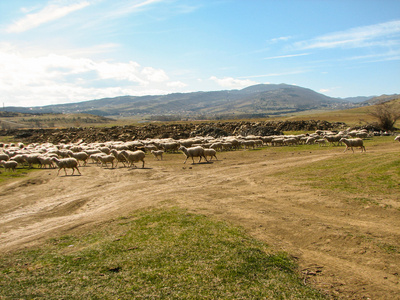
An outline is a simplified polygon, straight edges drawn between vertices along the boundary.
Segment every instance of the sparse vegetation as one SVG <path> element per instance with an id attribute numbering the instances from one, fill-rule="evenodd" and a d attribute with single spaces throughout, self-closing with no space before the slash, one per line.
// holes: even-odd
<path id="1" fill-rule="evenodd" d="M 384 130 L 388 131 L 392 131 L 397 120 L 400 119 L 400 109 L 397 105 L 396 107 L 396 102 L 387 102 L 379 104 L 378 104 L 371 108 L 370 114 L 377 119 L 378 119 L 378 125 Z"/>

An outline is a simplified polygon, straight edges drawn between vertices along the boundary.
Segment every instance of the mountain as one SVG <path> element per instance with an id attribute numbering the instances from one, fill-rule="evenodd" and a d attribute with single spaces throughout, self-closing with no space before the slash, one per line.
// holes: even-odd
<path id="1" fill-rule="evenodd" d="M 385 95 L 384 93 L 384 95 L 372 97 L 360 103 L 362 105 L 373 105 L 390 101 L 400 98 L 400 96 L 399 94 Z"/>
<path id="2" fill-rule="evenodd" d="M 141 115 L 154 116 L 183 116 L 190 117 L 201 116 L 216 117 L 220 116 L 257 115 L 270 115 L 325 108 L 341 108 L 350 102 L 343 99 L 332 98 L 303 87 L 284 84 L 258 84 L 239 90 L 228 90 L 204 92 L 176 93 L 165 95 L 141 96 L 124 96 L 94 100 L 68 104 L 51 105 L 26 108 L 6 107 L 7 111 L 38 113 L 87 113 L 111 117 Z"/>

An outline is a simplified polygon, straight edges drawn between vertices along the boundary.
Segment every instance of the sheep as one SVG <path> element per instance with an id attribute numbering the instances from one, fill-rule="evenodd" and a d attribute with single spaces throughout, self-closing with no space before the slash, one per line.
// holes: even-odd
<path id="1" fill-rule="evenodd" d="M 320 147 L 326 144 L 326 139 L 322 138 L 318 139 L 317 140 L 316 138 L 315 143 L 320 145 Z"/>
<path id="2" fill-rule="evenodd" d="M 121 153 L 123 151 L 119 151 L 115 149 L 113 149 L 112 148 L 111 153 L 116 157 L 117 161 L 115 168 L 116 166 L 117 168 L 118 162 L 122 162 L 125 168 L 125 164 L 126 160 L 125 156 Z"/>
<path id="3" fill-rule="evenodd" d="M 9 155 L 8 155 L 5 153 L 0 153 L 0 160 L 8 161 L 9 159 Z"/>
<path id="4" fill-rule="evenodd" d="M 173 152 L 177 151 L 179 147 L 179 143 L 175 142 L 167 142 L 169 143 L 164 143 L 160 145 L 164 150 L 166 152 L 170 151 Z"/>
<path id="5" fill-rule="evenodd" d="M 151 150 L 151 152 L 158 161 L 160 159 L 157 157 L 160 157 L 162 161 L 163 159 L 163 155 L 164 151 L 162 150 Z"/>
<path id="6" fill-rule="evenodd" d="M 54 166 L 53 162 L 52 157 L 56 157 L 54 156 L 45 156 L 43 155 L 38 157 L 40 163 L 41 169 L 43 166 L 46 167 L 46 165 L 50 168 L 54 168 Z"/>
<path id="7" fill-rule="evenodd" d="M 6 160 L 1 160 L 0 163 L 5 168 L 6 172 L 8 168 L 9 169 L 13 171 L 15 171 L 15 170 L 18 165 L 18 163 L 16 161 L 12 160 L 4 161 Z"/>
<path id="8" fill-rule="evenodd" d="M 78 152 L 68 151 L 69 156 L 76 159 L 77 161 L 80 166 L 79 161 L 81 161 L 83 162 L 83 166 L 86 166 L 87 161 L 89 157 L 89 155 L 85 152 Z"/>
<path id="9" fill-rule="evenodd" d="M 214 149 L 204 149 L 204 155 L 205 157 L 210 156 L 210 160 L 209 158 L 210 162 L 212 160 L 212 156 L 213 158 L 214 156 L 217 161 L 218 159 L 216 156 L 216 150 Z"/>
<path id="10" fill-rule="evenodd" d="M 92 154 L 88 157 L 91 158 L 93 163 L 96 163 L 96 165 L 100 163 L 99 158 L 101 156 L 106 155 L 103 153 L 96 153 Z"/>
<path id="11" fill-rule="evenodd" d="M 204 148 L 200 146 L 187 148 L 183 146 L 182 146 L 178 149 L 181 150 L 185 154 L 186 158 L 184 162 L 184 164 L 185 164 L 188 158 L 191 157 L 194 165 L 194 157 L 200 157 L 200 158 L 198 162 L 199 164 L 203 156 L 207 163 L 208 161 L 204 154 Z"/>
<path id="12" fill-rule="evenodd" d="M 104 155 L 100 155 L 97 157 L 100 162 L 101 162 L 101 164 L 102 168 L 105 164 L 107 168 L 108 167 L 107 163 L 111 163 L 112 165 L 111 169 L 112 168 L 114 168 L 114 160 L 116 159 L 114 155 L 106 155 L 102 154 Z"/>
<path id="13" fill-rule="evenodd" d="M 141 150 L 132 151 L 128 150 L 122 150 L 121 153 L 125 158 L 128 163 L 128 166 L 134 166 L 134 162 L 137 162 L 142 161 L 142 168 L 144 168 L 145 162 L 144 160 L 145 156 L 145 152 L 144 152 Z"/>
<path id="14" fill-rule="evenodd" d="M 18 154 L 14 156 L 12 156 L 11 155 L 10 160 L 13 160 L 20 164 L 24 164 L 25 162 L 25 160 L 22 154 Z"/>
<path id="15" fill-rule="evenodd" d="M 363 140 L 360 138 L 351 139 L 341 138 L 339 142 L 343 142 L 346 146 L 346 149 L 343 151 L 346 152 L 350 147 L 354 154 L 353 146 L 354 147 L 359 147 L 361 148 L 361 152 L 365 151 L 366 153 L 366 150 L 363 144 Z"/>
<path id="16" fill-rule="evenodd" d="M 396 136 L 394 140 L 396 141 L 396 140 L 400 142 L 400 135 L 398 136 Z"/>
<path id="17" fill-rule="evenodd" d="M 157 146 L 156 146 L 152 144 L 149 144 L 144 146 L 145 151 L 150 151 L 148 152 L 156 151 L 158 150 Z"/>
<path id="18" fill-rule="evenodd" d="M 314 137 L 308 137 L 305 143 L 309 145 L 311 144 L 315 144 L 316 138 Z"/>
<path id="19" fill-rule="evenodd" d="M 330 144 L 335 145 L 335 142 L 339 144 L 339 140 L 343 137 L 341 134 L 337 134 L 335 135 L 327 135 L 323 137 L 330 143 Z"/>
<path id="20" fill-rule="evenodd" d="M 31 167 L 32 169 L 32 165 L 35 164 L 40 165 L 40 161 L 39 158 L 40 154 L 24 154 L 22 155 L 24 159 L 28 164 L 30 169 Z"/>
<path id="21" fill-rule="evenodd" d="M 80 175 L 82 175 L 81 174 L 78 168 L 78 161 L 74 158 L 67 158 L 59 159 L 55 157 L 52 158 L 52 159 L 57 165 L 59 169 L 58 170 L 57 176 L 58 176 L 61 169 L 64 169 L 65 175 L 67 176 L 66 168 L 71 168 L 73 171 L 71 175 L 74 175 L 75 168 L 77 170 Z"/>

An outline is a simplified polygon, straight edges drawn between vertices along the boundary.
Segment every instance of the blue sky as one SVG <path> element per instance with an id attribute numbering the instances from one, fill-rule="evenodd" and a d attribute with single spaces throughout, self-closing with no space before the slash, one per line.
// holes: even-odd
<path id="1" fill-rule="evenodd" d="M 350 97 L 400 93 L 400 0 L 184 0 L 0 0 L 0 102 L 6 106 L 34 106 L 75 102 L 126 95 L 149 95 L 182 92 L 239 89 L 258 83 L 284 83 L 302 86 L 333 97 Z"/>

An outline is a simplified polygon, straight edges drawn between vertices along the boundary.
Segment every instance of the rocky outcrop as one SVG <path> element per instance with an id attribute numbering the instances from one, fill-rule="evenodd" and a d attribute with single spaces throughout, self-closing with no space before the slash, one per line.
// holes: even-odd
<path id="1" fill-rule="evenodd" d="M 125 141 L 150 138 L 169 138 L 178 139 L 187 138 L 195 136 L 208 136 L 219 137 L 233 135 L 259 135 L 263 136 L 274 135 L 281 135 L 285 131 L 303 131 L 326 130 L 340 130 L 349 127 L 344 123 L 339 122 L 333 123 L 325 121 L 318 121 L 310 120 L 308 121 L 267 121 L 253 122 L 249 121 L 227 122 L 182 123 L 170 124 L 152 124 L 106 127 L 76 127 L 60 129 L 48 129 L 0 130 L 0 136 L 13 136 L 15 140 L 21 141 L 27 143 L 41 143 L 50 142 L 55 144 L 82 141 L 88 143 L 94 142 L 117 141 Z"/>

